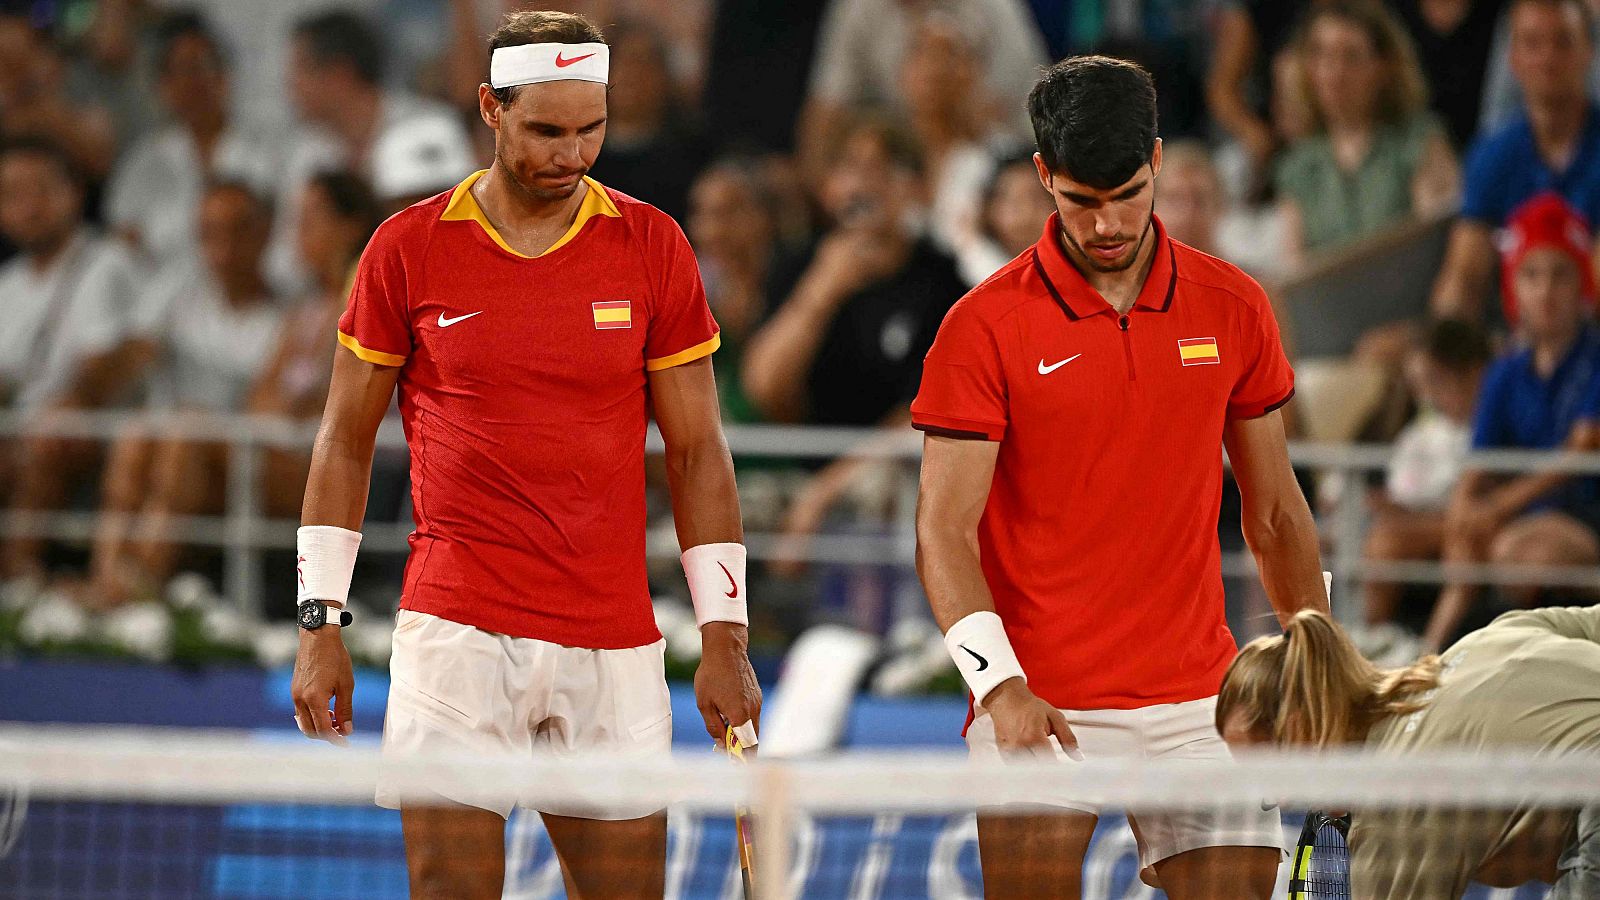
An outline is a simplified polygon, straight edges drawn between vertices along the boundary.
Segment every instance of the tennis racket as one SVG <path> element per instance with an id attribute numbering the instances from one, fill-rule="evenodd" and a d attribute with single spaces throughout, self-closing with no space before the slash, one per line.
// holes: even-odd
<path id="1" fill-rule="evenodd" d="M 748 810 L 743 807 L 735 807 L 735 825 L 742 876 L 744 900 L 755 900 L 753 881 L 753 846 L 751 822 Z M 729 754 L 739 764 L 745 763 L 743 744 L 730 725 L 725 736 L 725 745 Z"/>
<path id="2" fill-rule="evenodd" d="M 1350 864 L 1347 840 L 1350 823 L 1350 816 L 1331 816 L 1325 813 L 1313 811 L 1308 813 L 1293 857 L 1288 890 L 1288 900 L 1349 900 L 1352 896 L 1349 877 Z"/>

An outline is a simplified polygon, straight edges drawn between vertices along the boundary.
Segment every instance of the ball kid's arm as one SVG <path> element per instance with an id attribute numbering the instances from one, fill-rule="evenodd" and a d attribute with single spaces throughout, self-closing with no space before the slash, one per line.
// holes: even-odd
<path id="1" fill-rule="evenodd" d="M 1223 439 L 1242 498 L 1244 536 L 1258 564 L 1262 582 L 1282 626 L 1300 609 L 1328 610 L 1315 522 L 1290 465 L 1281 411 L 1277 410 L 1256 418 L 1228 420 Z"/>

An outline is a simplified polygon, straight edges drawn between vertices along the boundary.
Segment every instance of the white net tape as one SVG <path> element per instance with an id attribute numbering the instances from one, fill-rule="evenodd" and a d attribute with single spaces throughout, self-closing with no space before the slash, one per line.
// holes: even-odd
<path id="1" fill-rule="evenodd" d="M 1600 757 L 1378 757 L 1362 754 L 1248 756 L 1232 764 L 1125 760 L 977 765 L 956 754 L 855 754 L 810 760 L 761 760 L 742 767 L 707 750 L 660 759 L 490 760 L 479 758 L 383 759 L 372 744 L 342 748 L 239 733 L 55 728 L 0 729 L 0 897 L 406 897 L 406 870 L 397 814 L 371 806 L 379 779 L 404 785 L 416 803 L 436 802 L 438 793 L 494 801 L 513 796 L 534 807 L 579 797 L 594 803 L 647 803 L 671 808 L 666 895 L 680 898 L 738 896 L 740 887 L 731 810 L 743 805 L 755 812 L 756 871 L 786 871 L 788 878 L 758 880 L 759 897 L 981 897 L 975 811 L 1063 792 L 1105 810 L 1083 869 L 1085 898 L 1162 896 L 1139 879 L 1138 846 L 1119 811 L 1166 815 L 1201 810 L 1220 815 L 1280 806 L 1284 847 L 1292 849 L 1305 810 L 1356 811 L 1356 824 L 1423 811 L 1459 811 L 1445 845 L 1471 844 L 1476 823 L 1500 822 L 1511 811 L 1548 810 L 1561 824 L 1516 853 L 1541 856 L 1547 882 L 1597 819 L 1575 819 L 1576 811 L 1600 811 Z M 518 810 L 506 834 L 506 897 L 561 897 L 560 869 L 537 816 Z M 1421 857 L 1440 836 L 1414 824 L 1388 840 L 1399 858 Z M 1521 888 L 1463 887 L 1472 898 L 1543 898 L 1548 886 L 1534 880 Z M 1353 896 L 1432 897 L 1429 893 L 1357 893 Z M 637 847 L 607 848 L 620 862 Z"/>

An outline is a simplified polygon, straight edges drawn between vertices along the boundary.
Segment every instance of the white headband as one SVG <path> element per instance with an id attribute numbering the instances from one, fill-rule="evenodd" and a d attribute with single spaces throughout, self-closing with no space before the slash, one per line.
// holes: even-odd
<path id="1" fill-rule="evenodd" d="M 491 57 L 490 85 L 496 89 L 520 85 L 562 80 L 576 80 L 608 84 L 609 64 L 609 47 L 602 43 L 563 44 L 558 42 L 502 47 L 494 50 Z"/>

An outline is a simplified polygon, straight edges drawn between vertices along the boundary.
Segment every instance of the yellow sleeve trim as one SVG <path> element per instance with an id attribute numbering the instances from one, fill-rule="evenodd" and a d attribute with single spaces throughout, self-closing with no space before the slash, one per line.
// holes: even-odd
<path id="1" fill-rule="evenodd" d="M 720 333 L 713 335 L 711 339 L 674 354 L 664 357 L 646 360 L 646 371 L 658 371 L 682 365 L 691 362 L 709 355 L 720 347 Z"/>
<path id="2" fill-rule="evenodd" d="M 386 353 L 369 349 L 361 345 L 355 338 L 340 331 L 338 335 L 338 342 L 363 361 L 374 364 L 395 367 L 402 366 L 407 361 L 405 356 Z"/>

